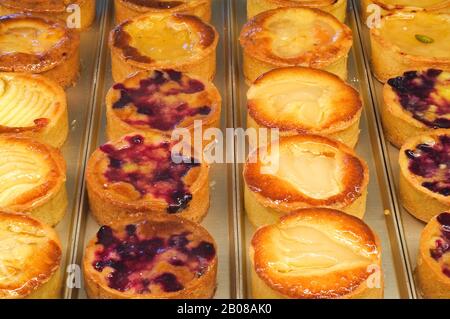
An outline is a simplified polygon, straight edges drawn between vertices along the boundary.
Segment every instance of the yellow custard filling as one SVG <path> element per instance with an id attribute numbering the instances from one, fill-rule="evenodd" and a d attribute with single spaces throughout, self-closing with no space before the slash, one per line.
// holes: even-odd
<path id="1" fill-rule="evenodd" d="M 400 6 L 410 7 L 425 8 L 431 7 L 437 5 L 448 2 L 448 0 L 383 0 L 379 2 L 387 5 Z"/>

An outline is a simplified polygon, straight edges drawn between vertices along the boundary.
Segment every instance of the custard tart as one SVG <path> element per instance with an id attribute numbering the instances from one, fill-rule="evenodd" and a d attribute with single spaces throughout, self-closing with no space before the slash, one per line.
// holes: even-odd
<path id="1" fill-rule="evenodd" d="M 175 129 L 187 129 L 194 137 L 194 129 L 196 121 L 201 121 L 202 130 L 212 127 L 217 127 L 219 124 L 221 108 L 221 97 L 216 87 L 210 82 L 173 70 L 164 70 L 142 71 L 135 73 L 120 83 L 116 83 L 109 91 L 106 98 L 107 133 L 109 140 L 115 140 L 124 135 L 135 132 L 141 132 L 147 135 L 166 135 L 171 136 Z"/>
<path id="2" fill-rule="evenodd" d="M 214 78 L 216 66 L 216 49 L 218 42 L 218 35 L 214 28 L 197 17 L 188 15 L 176 14 L 148 13 L 126 21 L 115 27 L 110 34 L 109 41 L 112 57 L 112 70 L 114 81 L 119 82 L 134 72 L 142 70 L 171 69 L 192 74 L 204 79 L 210 80 Z"/>
<path id="3" fill-rule="evenodd" d="M 362 218 L 365 212 L 368 180 L 369 176 L 367 164 L 355 154 L 353 150 L 341 143 L 321 136 L 313 135 L 299 135 L 287 137 L 281 137 L 278 143 L 273 143 L 255 150 L 250 153 L 244 168 L 244 197 L 246 213 L 251 223 L 256 227 L 277 222 L 281 216 L 296 210 L 304 208 L 323 207 L 338 209 L 355 216 Z"/>
<path id="4" fill-rule="evenodd" d="M 433 299 L 450 299 L 450 212 L 444 212 L 434 217 L 433 217 L 424 229 L 421 236 L 419 250 L 416 273 L 420 289 L 423 297 Z"/>
<path id="5" fill-rule="evenodd" d="M 450 34 L 448 31 L 450 28 L 450 14 L 434 14 L 425 12 L 407 13 L 401 12 L 385 16 L 381 19 L 379 28 L 372 28 L 370 32 L 372 55 L 373 72 L 377 79 L 383 83 L 390 79 L 402 74 L 407 71 L 434 68 L 450 71 Z"/>
<path id="6" fill-rule="evenodd" d="M 450 13 L 450 0 L 362 0 L 362 11 L 366 19 L 368 16 L 369 12 L 374 12 L 366 9 L 371 5 L 377 5 L 381 10 L 381 14 L 384 15 L 391 14 L 399 11 L 406 12 L 413 12 L 422 11 L 440 13 Z"/>
<path id="7" fill-rule="evenodd" d="M 40 16 L 48 18 L 57 19 L 64 21 L 69 25 L 74 24 L 74 27 L 84 29 L 90 26 L 95 19 L 96 7 L 96 0 L 17 0 L 0 0 L 0 15 L 7 15 L 17 13 L 27 13 L 36 16 Z M 79 15 L 77 15 L 78 11 L 74 10 L 79 8 Z"/>
<path id="8" fill-rule="evenodd" d="M 175 216 L 159 215 L 148 219 L 135 219 L 127 220 L 108 226 L 102 226 L 93 240 L 88 244 L 84 258 L 84 275 L 87 294 L 90 298 L 105 299 L 198 299 L 211 298 L 214 294 L 216 286 L 217 264 L 217 250 L 215 242 L 209 233 L 201 226 L 193 222 Z"/>
<path id="9" fill-rule="evenodd" d="M 339 141 L 353 148 L 357 144 L 359 133 L 359 125 L 362 109 L 362 103 L 357 91 L 335 75 L 322 70 L 299 67 L 286 67 L 272 70 L 259 77 L 250 88 L 247 94 L 247 104 L 248 108 L 247 127 L 256 129 L 263 128 L 278 128 L 281 136 L 289 136 L 308 133 L 322 135 Z"/>
<path id="10" fill-rule="evenodd" d="M 343 79 L 347 78 L 347 64 L 348 54 L 352 44 L 352 31 L 330 14 L 315 9 L 296 7 L 290 8 L 279 8 L 263 12 L 254 17 L 244 25 L 240 35 L 240 41 L 243 51 L 244 74 L 247 82 L 252 83 L 261 75 L 272 69 L 281 67 L 296 66 L 310 67 L 325 70 L 335 74 Z"/>
<path id="11" fill-rule="evenodd" d="M 347 4 L 347 0 L 247 0 L 247 13 L 248 19 L 260 13 L 271 9 L 275 9 L 281 7 L 294 7 L 301 6 L 319 9 L 323 11 L 327 12 L 331 14 L 337 18 L 342 22 L 344 22 L 346 17 Z"/>
<path id="12" fill-rule="evenodd" d="M 400 148 L 407 139 L 414 136 L 438 129 L 450 129 L 450 72 L 446 72 L 438 69 L 430 69 L 421 71 L 409 71 L 400 76 L 388 80 L 384 87 L 383 92 L 384 102 L 381 108 L 381 113 L 384 130 L 389 141 L 397 147 Z"/>
<path id="13" fill-rule="evenodd" d="M 55 231 L 49 226 L 23 214 L 0 212 L 0 299 L 49 299 L 60 298 L 61 290 L 62 277 L 59 269 L 62 253 L 60 241 Z"/>
<path id="14" fill-rule="evenodd" d="M 114 0 L 115 10 L 115 17 L 117 22 L 119 23 L 146 13 L 163 13 L 168 14 L 179 13 L 197 16 L 206 22 L 209 22 L 211 18 L 211 0 Z"/>
<path id="15" fill-rule="evenodd" d="M 260 299 L 366 299 L 383 298 L 383 275 L 381 267 L 381 245 L 377 236 L 362 220 L 339 211 L 325 208 L 312 208 L 300 210 L 284 216 L 277 223 L 259 228 L 253 236 L 249 253 L 252 266 L 251 282 L 253 298 Z"/>
<path id="16" fill-rule="evenodd" d="M 150 137 L 137 134 L 129 134 L 116 141 L 105 144 L 95 151 L 89 160 L 86 175 L 91 212 L 100 225 L 111 224 L 135 215 L 175 214 L 197 222 L 201 221 L 207 213 L 209 206 L 209 166 L 188 147 L 183 147 L 183 143 L 175 140 L 168 140 L 163 137 Z"/>
<path id="17" fill-rule="evenodd" d="M 436 131 L 413 137 L 402 146 L 399 157 L 400 173 L 399 191 L 402 204 L 411 214 L 422 221 L 427 222 L 436 215 L 444 211 L 450 210 L 450 130 L 436 130 Z"/>
<path id="18" fill-rule="evenodd" d="M 0 72 L 20 72 L 38 74 L 48 77 L 63 87 L 67 87 L 71 85 L 75 82 L 78 75 L 79 67 L 79 46 L 80 40 L 78 32 L 65 26 L 64 22 L 25 14 L 16 14 L 0 17 Z"/>
<path id="19" fill-rule="evenodd" d="M 14 134 L 17 136 L 30 137 L 40 142 L 49 144 L 54 147 L 61 147 L 66 139 L 68 134 L 68 118 L 66 98 L 64 90 L 54 82 L 42 76 L 23 73 L 0 73 L 0 134 Z"/>

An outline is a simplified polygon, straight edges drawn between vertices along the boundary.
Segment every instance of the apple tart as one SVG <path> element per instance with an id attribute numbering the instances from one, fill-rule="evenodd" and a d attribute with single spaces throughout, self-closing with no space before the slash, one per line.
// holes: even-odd
<path id="1" fill-rule="evenodd" d="M 370 5 L 376 5 L 380 7 L 382 15 L 386 15 L 394 13 L 399 11 L 406 12 L 413 12 L 422 11 L 440 13 L 438 12 L 450 13 L 450 0 L 362 0 L 362 6 L 365 17 L 367 17 L 367 12 L 366 8 Z"/>

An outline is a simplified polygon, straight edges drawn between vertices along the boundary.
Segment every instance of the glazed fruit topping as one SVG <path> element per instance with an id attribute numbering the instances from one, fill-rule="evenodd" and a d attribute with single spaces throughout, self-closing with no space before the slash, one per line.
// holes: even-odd
<path id="1" fill-rule="evenodd" d="M 450 135 L 441 135 L 435 143 L 429 144 L 418 144 L 414 150 L 406 150 L 405 153 L 409 160 L 409 170 L 415 175 L 423 177 L 425 181 L 422 184 L 422 186 L 436 193 L 446 196 L 450 196 Z"/>
<path id="2" fill-rule="evenodd" d="M 129 125 L 149 127 L 163 131 L 167 131 L 175 129 L 186 117 L 205 116 L 211 113 L 211 103 L 205 90 L 205 85 L 201 82 L 177 71 L 171 70 L 154 70 L 150 77 L 140 80 L 138 88 L 127 87 L 121 83 L 116 84 L 113 88 L 120 91 L 120 98 L 113 104 L 113 108 L 118 116 Z"/>
<path id="3" fill-rule="evenodd" d="M 188 281 L 202 276 L 217 253 L 213 244 L 205 241 L 196 242 L 192 241 L 192 233 L 184 232 L 170 236 L 156 236 L 148 238 L 139 233 L 139 226 L 133 225 L 127 225 L 122 236 L 107 226 L 102 226 L 97 234 L 97 244 L 102 246 L 95 251 L 95 259 L 92 264 L 96 271 L 101 272 L 106 268 L 113 270 L 107 274 L 108 286 L 122 292 L 131 292 L 139 294 L 148 294 L 156 291 L 158 286 L 160 291 L 167 292 L 174 292 L 182 290 Z M 177 268 L 184 268 L 179 270 L 183 275 L 177 277 Z M 191 275 L 186 278 L 186 268 Z"/>
<path id="4" fill-rule="evenodd" d="M 442 265 L 442 271 L 446 276 L 450 277 L 450 264 L 446 263 L 443 259 L 444 255 L 450 253 L 450 213 L 445 212 L 440 214 L 437 218 L 437 220 L 441 226 L 440 228 L 441 232 L 440 238 L 435 241 L 435 247 L 430 250 L 430 254 L 432 258 L 439 262 L 439 261 L 443 260 Z"/>
<path id="5" fill-rule="evenodd" d="M 422 72 L 416 71 L 407 72 L 402 76 L 388 80 L 388 83 L 397 94 L 401 106 L 417 120 L 431 128 L 450 128 L 450 73 L 435 69 L 431 69 Z"/>
<path id="6" fill-rule="evenodd" d="M 128 0 L 128 2 L 135 4 L 139 6 L 157 9 L 169 9 L 177 7 L 183 4 L 183 1 L 167 1 L 147 0 Z"/>
<path id="7" fill-rule="evenodd" d="M 108 155 L 109 161 L 108 168 L 104 174 L 107 180 L 112 183 L 117 183 L 121 182 L 130 184 L 143 196 L 150 194 L 154 197 L 164 199 L 168 204 L 168 213 L 176 213 L 186 208 L 191 200 L 192 196 L 182 178 L 193 168 L 199 166 L 193 158 L 176 163 L 172 160 L 172 144 L 168 142 L 163 142 L 155 144 L 151 144 L 145 143 L 144 137 L 140 135 L 126 136 L 127 146 L 118 148 L 111 144 L 104 144 L 100 149 Z"/>

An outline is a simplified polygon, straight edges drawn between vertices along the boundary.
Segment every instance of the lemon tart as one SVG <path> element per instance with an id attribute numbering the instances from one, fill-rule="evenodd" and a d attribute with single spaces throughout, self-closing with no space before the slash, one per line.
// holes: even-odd
<path id="1" fill-rule="evenodd" d="M 422 295 L 426 298 L 435 299 L 450 299 L 450 212 L 444 212 L 434 217 L 433 217 L 424 229 L 421 235 L 416 273 Z"/>
<path id="2" fill-rule="evenodd" d="M 284 216 L 275 224 L 264 226 L 258 229 L 252 239 L 249 253 L 252 266 L 252 273 L 251 277 L 253 297 L 259 299 L 370 299 L 383 297 L 383 276 L 381 266 L 381 246 L 378 238 L 373 232 L 362 220 L 339 211 L 322 208 L 300 210 Z"/>
<path id="3" fill-rule="evenodd" d="M 63 0 L 0 0 L 0 15 L 5 15 L 17 13 L 28 13 L 35 16 L 39 16 L 66 21 L 69 25 L 73 22 L 79 22 L 79 25 L 74 24 L 74 27 L 84 29 L 90 26 L 95 19 L 96 4 L 96 0 L 69 0 L 71 1 Z M 71 15 L 73 14 L 77 15 L 79 11 L 79 21 L 75 21 L 78 19 L 72 19 Z"/>
<path id="4" fill-rule="evenodd" d="M 446 72 L 438 69 L 429 69 L 421 71 L 409 71 L 400 76 L 388 80 L 384 87 L 383 92 L 384 102 L 381 108 L 382 121 L 386 136 L 391 143 L 400 148 L 407 139 L 414 136 L 438 129 L 450 129 L 450 72 Z"/>
<path id="5" fill-rule="evenodd" d="M 116 83 L 109 91 L 106 98 L 107 132 L 109 140 L 115 140 L 126 134 L 137 132 L 142 132 L 146 135 L 166 135 L 171 136 L 175 129 L 187 129 L 194 136 L 195 121 L 201 121 L 201 125 L 204 130 L 211 127 L 217 127 L 219 124 L 221 108 L 221 97 L 216 87 L 210 82 L 173 70 L 140 71 L 132 75 L 120 83 Z"/>
<path id="6" fill-rule="evenodd" d="M 115 0 L 115 15 L 116 21 L 120 23 L 124 21 L 146 13 L 164 13 L 168 14 L 175 13 L 179 13 L 197 16 L 206 22 L 209 22 L 211 17 L 211 0 Z"/>
<path id="7" fill-rule="evenodd" d="M 327 12 L 333 15 L 337 18 L 342 22 L 344 22 L 346 17 L 347 0 L 280 0 L 247 0 L 247 13 L 248 19 L 260 13 L 268 10 L 277 8 L 282 7 L 291 7 L 302 6 L 319 9 L 323 11 Z"/>
<path id="8" fill-rule="evenodd" d="M 397 13 L 385 16 L 381 20 L 379 28 L 372 28 L 370 32 L 372 55 L 373 72 L 379 81 L 383 82 L 402 74 L 407 71 L 434 68 L 450 71 L 450 34 L 448 31 L 450 27 L 450 14 L 435 14 L 424 12 L 417 12 L 415 13 Z"/>
<path id="9" fill-rule="evenodd" d="M 422 221 L 427 222 L 436 215 L 442 212 L 450 209 L 450 130 L 438 130 L 409 138 L 402 147 L 399 154 L 400 174 L 399 191 L 402 204 L 411 214 Z"/>
<path id="10" fill-rule="evenodd" d="M 240 41 L 243 51 L 244 74 L 247 82 L 251 83 L 261 75 L 272 69 L 291 66 L 299 66 L 316 68 L 325 70 L 335 74 L 343 79 L 347 78 L 347 57 L 352 44 L 352 31 L 330 14 L 315 9 L 296 7 L 290 8 L 279 8 L 263 12 L 254 17 L 245 24 L 240 35 Z"/>
<path id="11" fill-rule="evenodd" d="M 60 241 L 55 231 L 49 226 L 23 214 L 0 212 L 0 299 L 21 299 L 25 298 L 34 299 L 39 299 L 60 298 L 61 290 L 62 277 L 59 269 L 62 254 Z"/>
<path id="12" fill-rule="evenodd" d="M 287 67 L 269 71 L 257 79 L 250 88 L 247 94 L 247 104 L 248 108 L 247 127 L 256 129 L 263 128 L 278 128 L 281 136 L 289 136 L 306 133 L 323 135 L 340 141 L 353 148 L 357 144 L 359 133 L 359 125 L 362 109 L 362 104 L 358 92 L 335 75 L 322 70 L 299 67 Z"/>
<path id="13" fill-rule="evenodd" d="M 109 41 L 112 57 L 112 69 L 114 81 L 119 82 L 129 75 L 139 70 L 171 69 L 192 74 L 204 79 L 212 80 L 215 74 L 216 50 L 219 36 L 213 27 L 194 16 L 179 14 L 150 13 L 128 20 L 117 26 L 111 31 Z"/>
<path id="14" fill-rule="evenodd" d="M 217 249 L 214 240 L 208 232 L 198 224 L 175 216 L 165 215 L 158 215 L 148 219 L 135 219 L 127 220 L 108 226 L 102 226 L 93 240 L 89 243 L 84 256 L 84 274 L 87 294 L 91 298 L 106 299 L 190 299 L 211 298 L 214 294 L 216 286 L 217 264 Z"/>
<path id="15" fill-rule="evenodd" d="M 54 82 L 42 76 L 23 73 L 0 73 L 0 134 L 14 134 L 18 136 L 31 137 L 43 143 L 46 143 L 54 147 L 61 147 L 66 139 L 68 132 L 68 119 L 66 97 L 65 93 L 61 87 Z"/>
<path id="16" fill-rule="evenodd" d="M 196 155 L 187 154 L 191 149 L 176 147 L 182 145 L 174 141 L 168 141 L 163 137 L 158 138 L 145 136 L 138 134 L 129 134 L 118 140 L 105 144 L 95 151 L 89 160 L 87 168 L 87 188 L 90 202 L 91 212 L 99 223 L 104 225 L 113 223 L 137 214 L 151 215 L 158 214 L 175 214 L 197 222 L 202 220 L 209 208 L 209 166 Z"/>
<path id="17" fill-rule="evenodd" d="M 0 16 L 0 71 L 5 72 L 20 72 L 38 74 L 45 76 L 53 80 L 61 86 L 66 87 L 74 83 L 78 75 L 79 65 L 79 35 L 77 31 L 67 28 L 63 22 L 55 20 L 23 14 L 14 14 L 16 15 Z"/>
<path id="18" fill-rule="evenodd" d="M 367 13 L 367 8 L 371 5 L 377 5 L 381 10 L 381 14 L 385 15 L 393 13 L 400 11 L 405 12 L 415 12 L 419 11 L 436 12 L 441 12 L 450 13 L 450 0 L 362 0 L 362 10 L 366 18 L 371 10 Z"/>
<path id="19" fill-rule="evenodd" d="M 341 143 L 321 136 L 311 135 L 298 135 L 287 137 L 281 137 L 279 143 L 273 143 L 251 152 L 244 167 L 244 196 L 246 212 L 251 223 L 256 227 L 277 222 L 281 216 L 298 209 L 316 207 L 326 207 L 340 210 L 360 218 L 364 216 L 365 210 L 369 175 L 366 163 L 355 154 L 353 150 Z"/>

